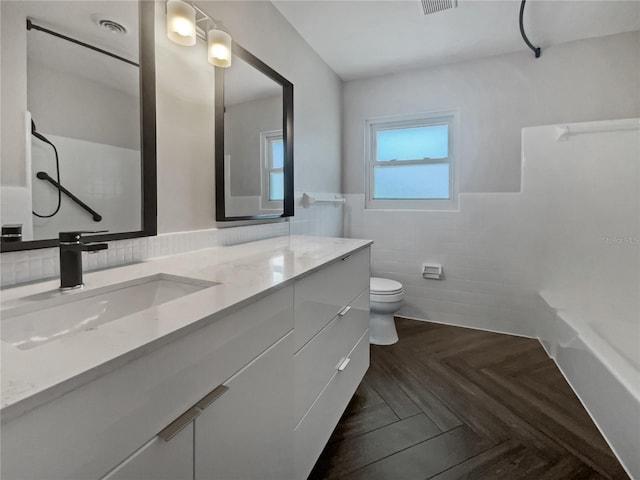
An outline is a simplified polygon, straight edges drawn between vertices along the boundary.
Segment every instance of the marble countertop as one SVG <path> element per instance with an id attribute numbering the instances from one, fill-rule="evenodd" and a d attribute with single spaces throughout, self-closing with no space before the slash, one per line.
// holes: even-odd
<path id="1" fill-rule="evenodd" d="M 1 411 L 3 423 L 23 414 L 160 347 L 261 297 L 350 253 L 366 247 L 373 242 L 365 240 L 301 236 L 275 238 L 226 247 L 218 247 L 155 259 L 141 263 L 84 274 L 85 288 L 77 292 L 83 292 L 160 273 L 222 283 L 191 294 L 74 334 L 65 336 L 34 348 L 23 350 L 1 341 Z M 59 295 L 59 279 L 5 289 L 1 291 L 0 315 Z"/>

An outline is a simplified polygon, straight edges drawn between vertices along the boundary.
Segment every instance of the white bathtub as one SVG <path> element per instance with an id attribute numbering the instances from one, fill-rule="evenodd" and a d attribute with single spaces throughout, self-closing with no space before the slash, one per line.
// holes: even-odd
<path id="1" fill-rule="evenodd" d="M 538 336 L 549 356 L 553 358 L 630 476 L 635 479 L 640 479 L 640 322 L 637 311 L 621 316 L 607 315 L 603 312 L 583 311 L 584 298 L 570 292 L 544 291 L 540 293 L 541 300 L 541 321 L 539 325 Z"/>

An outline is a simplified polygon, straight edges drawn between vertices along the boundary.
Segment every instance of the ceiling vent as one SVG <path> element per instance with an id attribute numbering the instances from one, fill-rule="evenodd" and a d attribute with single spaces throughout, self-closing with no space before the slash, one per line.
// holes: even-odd
<path id="1" fill-rule="evenodd" d="M 444 10 L 458 7 L 458 0 L 421 0 L 423 8 L 424 15 L 428 15 Z"/>
<path id="2" fill-rule="evenodd" d="M 127 30 L 124 26 L 119 23 L 112 20 L 105 19 L 101 19 L 98 23 L 99 26 L 113 34 L 126 34 Z"/>
<path id="3" fill-rule="evenodd" d="M 110 33 L 120 35 L 124 35 L 128 33 L 128 29 L 123 25 L 114 20 L 110 19 L 101 13 L 95 13 L 91 15 L 92 21 L 100 28 L 105 30 Z"/>

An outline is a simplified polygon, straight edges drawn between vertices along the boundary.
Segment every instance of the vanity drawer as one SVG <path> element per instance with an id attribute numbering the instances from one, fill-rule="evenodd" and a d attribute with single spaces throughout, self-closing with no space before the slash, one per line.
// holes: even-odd
<path id="1" fill-rule="evenodd" d="M 365 289 L 350 305 L 347 312 L 337 316 L 322 330 L 315 336 L 300 350 L 295 355 L 295 391 L 294 412 L 297 424 L 334 374 L 337 367 L 346 357 L 368 326 L 369 322 L 369 290 Z"/>
<path id="2" fill-rule="evenodd" d="M 194 425 L 192 423 L 178 433 L 169 443 L 157 437 L 141 448 L 125 461 L 101 480 L 193 480 L 194 462 L 193 450 L 194 446 Z"/>
<path id="3" fill-rule="evenodd" d="M 334 375 L 325 388 L 296 428 L 294 434 L 294 463 L 296 479 L 306 479 L 331 435 L 339 420 L 365 374 L 369 365 L 369 334 L 367 329 L 347 357 L 351 360 L 342 371 L 335 371 Z"/>
<path id="4" fill-rule="evenodd" d="M 2 478 L 65 479 L 81 479 L 100 478 L 153 438 L 213 389 L 225 381 L 289 332 L 293 326 L 293 286 L 281 289 L 235 312 L 221 318 L 139 358 L 7 423 L 2 425 Z"/>
<path id="5" fill-rule="evenodd" d="M 295 283 L 295 350 L 297 351 L 336 316 L 343 308 L 349 304 L 364 290 L 369 287 L 369 247 L 345 257 L 310 275 L 300 280 Z"/>

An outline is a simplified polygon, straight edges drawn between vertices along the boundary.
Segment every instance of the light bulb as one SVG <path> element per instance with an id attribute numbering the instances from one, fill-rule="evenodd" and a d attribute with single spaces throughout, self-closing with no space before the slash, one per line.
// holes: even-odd
<path id="1" fill-rule="evenodd" d="M 177 17 L 173 21 L 172 31 L 182 36 L 186 37 L 191 36 L 193 31 L 194 31 L 193 26 L 188 19 L 181 17 Z"/>
<path id="2" fill-rule="evenodd" d="M 219 44 L 214 44 L 211 48 L 211 56 L 216 59 L 222 60 L 226 60 L 230 57 L 230 53 L 227 47 L 223 45 Z"/>
<path id="3" fill-rule="evenodd" d="M 231 49 L 232 47 L 232 41 L 231 36 L 222 30 L 213 29 L 208 32 L 207 38 L 208 46 L 208 61 L 213 65 L 226 68 L 230 66 L 232 61 Z"/>
<path id="4" fill-rule="evenodd" d="M 196 44 L 196 31 L 195 27 L 196 17 L 196 11 L 191 5 L 181 0 L 169 0 L 167 3 L 167 34 L 169 39 L 178 44 L 185 46 L 191 46 Z"/>

